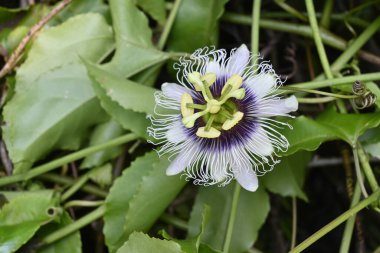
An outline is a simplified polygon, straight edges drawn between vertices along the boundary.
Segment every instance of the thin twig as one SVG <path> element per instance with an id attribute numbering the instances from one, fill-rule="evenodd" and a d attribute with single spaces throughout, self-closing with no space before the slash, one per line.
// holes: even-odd
<path id="1" fill-rule="evenodd" d="M 23 38 L 6 63 L 3 67 L 0 72 L 0 78 L 4 77 L 7 74 L 14 68 L 21 56 L 27 44 L 33 37 L 37 32 L 41 30 L 44 25 L 46 24 L 66 6 L 72 2 L 72 0 L 64 0 L 54 8 L 43 18 L 36 24 L 32 27 L 25 37 Z"/>

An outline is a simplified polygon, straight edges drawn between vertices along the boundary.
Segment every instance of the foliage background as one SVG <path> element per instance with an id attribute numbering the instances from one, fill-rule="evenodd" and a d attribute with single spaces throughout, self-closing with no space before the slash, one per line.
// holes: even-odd
<path id="1" fill-rule="evenodd" d="M 2 122 L 0 197 L 0 252 L 155 252 L 159 253 L 260 252 L 286 252 L 348 209 L 352 216 L 345 225 L 334 224 L 326 227 L 330 232 L 308 248 L 306 252 L 379 252 L 380 219 L 377 211 L 380 141 L 379 101 L 363 110 L 356 110 L 352 100 L 335 100 L 336 95 L 352 94 L 351 87 L 358 80 L 365 84 L 371 94 L 380 95 L 380 90 L 374 81 L 380 80 L 379 15 L 380 3 L 376 1 L 315 1 L 315 12 L 305 7 L 313 1 L 266 1 L 220 0 L 110 0 L 106 2 L 98 0 L 59 1 L 0 1 L 0 43 L 1 65 L 5 66 L 22 39 L 29 36 L 31 40 L 7 73 L 1 72 L 1 96 Z M 327 101 L 323 96 L 293 90 L 301 104 L 295 118 L 288 121 L 294 128 L 282 130 L 291 145 L 275 170 L 260 178 L 259 191 L 252 193 L 242 190 L 237 197 L 234 183 L 224 188 L 195 186 L 178 177 L 167 177 L 164 172 L 169 163 L 165 157 L 158 159 L 153 145 L 147 143 L 146 127 L 150 124 L 145 115 L 153 113 L 155 92 L 163 82 L 176 82 L 172 66 L 175 61 L 201 47 L 212 45 L 229 50 L 244 43 L 258 48 L 265 60 L 270 60 L 276 70 L 286 81 L 287 87 L 329 92 Z M 32 37 L 27 32 L 65 1 L 69 5 L 57 14 Z M 371 196 L 367 198 L 357 182 L 357 170 L 362 171 L 365 187 Z M 362 200 L 368 207 L 354 217 L 359 210 L 349 208 Z M 320 32 L 316 32 L 309 22 L 317 16 Z M 254 39 L 260 26 L 259 45 Z M 327 55 L 327 63 L 323 61 L 323 44 Z M 237 208 L 235 217 L 231 209 Z"/>

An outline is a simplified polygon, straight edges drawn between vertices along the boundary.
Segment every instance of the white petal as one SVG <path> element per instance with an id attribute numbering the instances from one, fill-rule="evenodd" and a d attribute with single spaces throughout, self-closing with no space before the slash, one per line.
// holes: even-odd
<path id="1" fill-rule="evenodd" d="M 166 137 L 169 142 L 177 144 L 178 143 L 185 141 L 188 137 L 183 128 L 182 124 L 180 120 L 178 120 L 172 124 L 166 133 Z"/>
<path id="2" fill-rule="evenodd" d="M 264 101 L 258 102 L 255 114 L 257 116 L 265 117 L 280 116 L 284 116 L 288 115 L 288 113 L 298 110 L 298 102 L 295 96 L 293 95 L 285 99 L 268 99 Z"/>
<path id="3" fill-rule="evenodd" d="M 255 75 L 248 79 L 246 82 L 250 89 L 252 89 L 256 97 L 259 98 L 265 97 L 272 89 L 276 84 L 276 79 L 273 75 L 269 74 L 258 74 L 260 75 Z"/>
<path id="4" fill-rule="evenodd" d="M 261 156 L 268 156 L 272 154 L 274 150 L 273 146 L 265 130 L 261 126 L 257 126 L 255 132 L 251 137 L 248 143 L 247 148 L 254 153 Z"/>
<path id="5" fill-rule="evenodd" d="M 210 62 L 208 62 L 207 65 L 205 73 L 212 73 L 216 74 L 217 77 L 220 76 L 221 72 L 221 67 L 218 62 L 212 61 Z"/>
<path id="6" fill-rule="evenodd" d="M 242 187 L 248 191 L 254 192 L 257 190 L 258 186 L 258 181 L 256 173 L 252 170 L 250 169 L 242 168 L 239 170 L 235 170 L 234 173 L 235 177 L 237 181 Z"/>
<path id="7" fill-rule="evenodd" d="M 231 55 L 226 67 L 227 72 L 231 75 L 235 74 L 242 75 L 243 72 L 245 68 L 249 61 L 250 55 L 250 53 L 247 47 L 243 44 L 237 49 L 233 55 Z"/>
<path id="8" fill-rule="evenodd" d="M 189 162 L 190 158 L 190 156 L 186 156 L 185 152 L 182 152 L 173 160 L 169 166 L 166 171 L 166 175 L 170 176 L 178 174 L 185 170 Z"/>
<path id="9" fill-rule="evenodd" d="M 177 84 L 173 83 L 163 83 L 161 89 L 165 96 L 171 98 L 180 102 L 181 98 L 181 95 L 185 92 L 189 92 L 186 88 Z"/>

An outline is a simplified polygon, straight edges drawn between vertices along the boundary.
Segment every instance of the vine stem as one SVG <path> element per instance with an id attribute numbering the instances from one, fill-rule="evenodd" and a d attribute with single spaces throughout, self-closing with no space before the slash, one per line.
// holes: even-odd
<path id="1" fill-rule="evenodd" d="M 30 170 L 28 172 L 0 178 L 0 186 L 8 185 L 9 184 L 30 179 L 45 173 L 61 166 L 68 163 L 79 159 L 87 156 L 93 153 L 115 146 L 134 140 L 138 138 L 138 136 L 132 133 L 130 133 L 111 140 L 107 142 L 101 144 L 86 148 L 47 163 Z"/>
<path id="2" fill-rule="evenodd" d="M 178 12 L 179 7 L 182 1 L 183 0 L 176 0 L 171 11 L 167 20 L 165 24 L 164 29 L 161 35 L 157 45 L 158 49 L 162 50 L 164 47 L 168 38 L 172 27 L 176 16 Z"/>
<path id="3" fill-rule="evenodd" d="M 94 221 L 98 219 L 104 215 L 105 209 L 104 204 L 93 211 L 72 223 L 62 228 L 57 230 L 43 238 L 42 239 L 38 246 L 43 246 L 57 241 L 66 236 L 70 235 L 70 234 L 79 230 Z"/>
<path id="4" fill-rule="evenodd" d="M 328 60 L 320 34 L 318 25 L 315 13 L 314 5 L 313 4 L 313 0 L 306 0 L 305 2 L 310 24 L 317 49 L 321 63 L 327 79 L 331 79 L 334 77 L 333 76 Z"/>
<path id="5" fill-rule="evenodd" d="M 346 95 L 331 93 L 317 90 L 305 89 L 300 88 L 296 87 L 281 86 L 279 89 L 281 90 L 294 91 L 299 92 L 303 92 L 317 94 L 323 95 L 331 97 L 346 99 L 352 99 L 360 97 L 361 96 L 353 95 Z"/>
<path id="6" fill-rule="evenodd" d="M 223 247 L 223 253 L 227 253 L 231 252 L 229 250 L 232 237 L 233 230 L 236 216 L 238 204 L 238 200 L 240 195 L 240 192 L 241 188 L 239 183 L 235 182 L 235 186 L 233 196 L 231 207 L 231 209 L 228 223 L 227 227 L 227 231 Z"/>
<path id="7" fill-rule="evenodd" d="M 259 30 L 260 18 L 261 0 L 254 0 L 253 4 L 252 13 L 252 17 L 251 36 L 251 49 L 252 55 L 258 55 L 259 53 Z"/>
<path id="8" fill-rule="evenodd" d="M 288 253 L 297 253 L 301 252 L 315 242 L 335 228 L 360 211 L 361 210 L 379 199 L 380 195 L 380 190 L 377 190 L 367 198 L 363 200 L 356 205 L 345 212 L 329 223 L 323 227 L 300 244 Z"/>
<path id="9" fill-rule="evenodd" d="M 298 83 L 290 85 L 285 86 L 288 87 L 293 87 L 302 88 L 315 89 L 334 86 L 338 85 L 347 84 L 351 84 L 358 80 L 365 82 L 369 81 L 380 80 L 380 72 L 375 72 L 373 73 L 356 75 L 341 77 L 334 78 L 333 80 L 328 80 L 314 81 Z"/>

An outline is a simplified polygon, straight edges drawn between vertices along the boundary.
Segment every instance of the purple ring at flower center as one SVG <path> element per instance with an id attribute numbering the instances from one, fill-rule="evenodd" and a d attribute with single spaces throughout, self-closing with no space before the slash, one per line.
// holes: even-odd
<path id="1" fill-rule="evenodd" d="M 204 119 L 200 118 L 196 120 L 194 127 L 190 128 L 186 128 L 183 124 L 182 126 L 186 134 L 200 145 L 202 149 L 218 151 L 223 151 L 237 145 L 240 146 L 245 144 L 245 143 L 256 130 L 258 124 L 255 117 L 251 115 L 254 110 L 255 112 L 256 102 L 256 98 L 251 89 L 250 90 L 244 82 L 241 87 L 245 89 L 245 97 L 240 100 L 234 98 L 230 99 L 236 106 L 238 110 L 244 113 L 243 117 L 235 126 L 228 130 L 221 130 L 221 135 L 216 138 L 203 138 L 196 135 L 197 129 L 205 125 Z M 219 98 L 224 85 L 228 78 L 227 76 L 222 76 L 224 77 L 217 78 L 216 82 L 210 87 L 211 92 L 214 98 Z M 200 92 L 194 92 L 195 96 L 193 96 L 194 103 L 199 104 L 207 104 Z"/>

